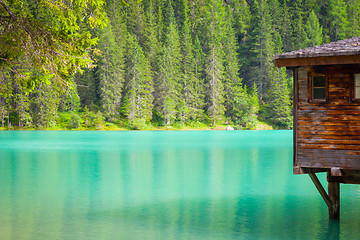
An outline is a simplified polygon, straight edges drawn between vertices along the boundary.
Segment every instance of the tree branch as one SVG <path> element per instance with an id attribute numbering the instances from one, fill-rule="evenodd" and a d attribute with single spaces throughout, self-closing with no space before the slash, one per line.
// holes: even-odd
<path id="1" fill-rule="evenodd" d="M 12 17 L 8 16 L 0 15 L 0 19 L 10 19 Z"/>
<path id="2" fill-rule="evenodd" d="M 9 15 L 10 18 L 14 20 L 18 19 L 17 18 L 17 17 L 4 2 L 3 0 L 0 0 L 0 4 L 5 10 Z"/>

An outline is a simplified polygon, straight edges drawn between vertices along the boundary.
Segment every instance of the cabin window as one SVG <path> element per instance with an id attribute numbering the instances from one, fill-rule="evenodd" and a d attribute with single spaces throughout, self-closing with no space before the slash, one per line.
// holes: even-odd
<path id="1" fill-rule="evenodd" d="M 354 74 L 354 100 L 360 100 L 360 74 Z"/>
<path id="2" fill-rule="evenodd" d="M 309 86 L 310 86 L 309 91 L 310 98 L 309 100 L 313 102 L 322 102 L 326 101 L 327 97 L 327 87 L 326 76 L 324 75 L 311 75 L 309 81 L 310 79 Z"/>

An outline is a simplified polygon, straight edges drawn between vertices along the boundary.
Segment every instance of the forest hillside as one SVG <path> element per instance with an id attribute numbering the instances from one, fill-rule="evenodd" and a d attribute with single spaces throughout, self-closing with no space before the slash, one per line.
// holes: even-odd
<path id="1" fill-rule="evenodd" d="M 91 39 L 97 40 L 97 45 L 91 50 L 94 63 L 91 67 L 70 76 L 71 82 L 70 87 L 63 88 L 51 83 L 51 79 L 46 79 L 33 86 L 31 91 L 17 82 L 12 70 L 2 67 L 0 75 L 1 88 L 0 95 L 0 119 L 2 128 L 49 129 L 91 129 L 116 128 L 145 129 L 150 126 L 181 127 L 185 126 L 195 128 L 203 126 L 231 125 L 239 129 L 254 129 L 260 121 L 280 129 L 292 129 L 292 75 L 283 68 L 274 68 L 273 57 L 277 54 L 360 35 L 360 0 L 246 0 L 106 0 L 106 26 L 94 28 L 79 23 L 80 31 L 91 35 Z M 26 9 L 34 18 L 43 19 L 46 14 L 37 10 L 37 1 L 29 1 Z M 37 75 L 29 70 L 30 74 Z"/>

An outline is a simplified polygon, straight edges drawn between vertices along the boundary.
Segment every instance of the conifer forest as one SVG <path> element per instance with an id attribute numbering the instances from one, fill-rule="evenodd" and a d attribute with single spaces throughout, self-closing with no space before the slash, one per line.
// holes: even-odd
<path id="1" fill-rule="evenodd" d="M 283 68 L 275 68 L 274 55 L 360 35 L 360 0 L 138 0 L 106 0 L 102 6 L 101 25 L 87 15 L 90 25 L 78 20 L 76 25 L 67 24 L 71 14 L 59 20 L 37 0 L 23 1 L 21 7 L 12 6 L 10 1 L 0 0 L 0 70 L 0 120 L 2 129 L 102 129 L 106 128 L 145 129 L 149 126 L 168 127 L 189 127 L 230 125 L 238 129 L 254 129 L 260 121 L 277 129 L 292 129 L 292 75 Z M 34 24 L 19 24 L 17 34 L 7 29 L 11 27 L 8 21 L 17 8 L 19 15 L 31 16 L 33 23 L 51 27 L 67 25 L 67 37 L 77 40 L 75 47 L 70 48 L 68 56 L 78 56 L 81 45 L 89 54 L 89 59 L 78 57 L 68 58 L 57 61 L 50 52 L 37 58 L 38 52 L 45 51 L 36 47 L 39 42 L 48 44 L 55 53 L 65 49 L 65 45 L 51 44 L 47 34 L 31 28 Z M 37 44 L 25 45 L 30 54 L 23 55 L 21 51 L 3 44 L 11 39 L 25 39 L 27 37 Z M 17 59 L 15 64 L 7 64 L 5 59 Z M 98 2 L 87 0 L 95 6 Z"/>

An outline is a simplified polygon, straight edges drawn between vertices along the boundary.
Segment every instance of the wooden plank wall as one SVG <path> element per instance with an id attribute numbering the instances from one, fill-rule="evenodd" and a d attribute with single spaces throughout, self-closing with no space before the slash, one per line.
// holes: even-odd
<path id="1" fill-rule="evenodd" d="M 295 129 L 297 138 L 296 147 L 296 155 L 294 161 L 294 167 L 301 167 L 324 168 L 339 167 L 343 169 L 360 169 L 360 103 L 351 101 L 350 92 L 352 73 L 331 71 L 326 70 L 328 77 L 328 101 L 323 103 L 310 103 L 308 99 L 308 72 L 313 70 L 302 67 L 297 69 L 298 87 L 295 91 L 299 91 L 294 96 L 298 95 L 297 103 L 297 114 L 294 114 L 297 118 Z"/>

